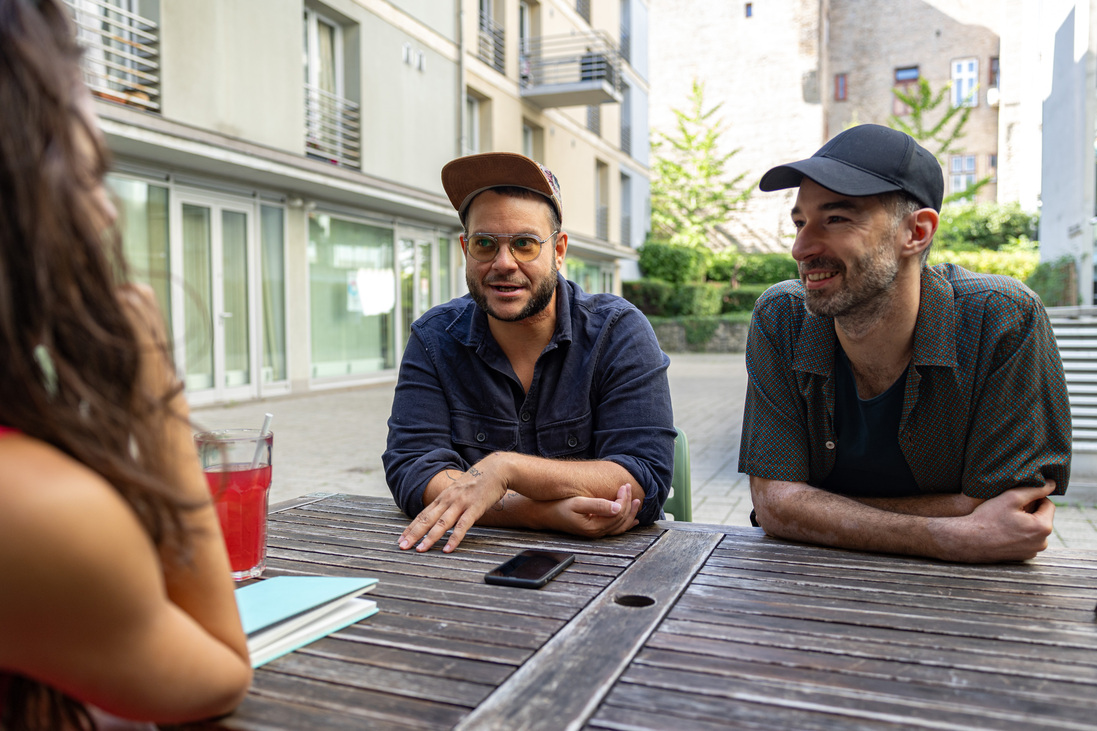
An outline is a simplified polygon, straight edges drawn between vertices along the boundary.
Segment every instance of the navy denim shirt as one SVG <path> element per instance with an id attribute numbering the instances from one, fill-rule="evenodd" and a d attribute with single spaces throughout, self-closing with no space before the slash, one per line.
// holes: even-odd
<path id="1" fill-rule="evenodd" d="M 431 309 L 415 322 L 401 364 L 389 425 L 387 449 L 382 458 L 388 483 L 398 505 L 410 517 L 421 512 L 424 489 L 433 476 L 446 469 L 464 471 L 494 451 L 508 451 L 548 458 L 611 461 L 626 469 L 646 493 L 637 519 L 644 525 L 662 517 L 662 507 L 670 488 L 675 433 L 667 374 L 669 359 L 661 350 L 647 319 L 631 303 L 610 294 L 588 295 L 558 274 L 556 332 L 536 363 L 532 384 L 527 394 L 490 331 L 486 314 L 467 295 Z"/>

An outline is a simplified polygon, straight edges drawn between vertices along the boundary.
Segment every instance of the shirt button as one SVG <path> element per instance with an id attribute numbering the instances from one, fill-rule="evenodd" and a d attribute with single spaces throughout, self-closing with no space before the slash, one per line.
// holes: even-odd
<path id="1" fill-rule="evenodd" d="M 575 436 L 569 436 L 567 442 L 568 446 L 573 448 L 577 445 L 578 441 Z"/>
<path id="2" fill-rule="evenodd" d="M 835 443 L 832 441 L 826 441 L 825 443 L 825 447 L 829 450 L 833 450 L 835 447 Z"/>
<path id="3" fill-rule="evenodd" d="M 477 441 L 483 443 L 486 439 L 486 434 L 482 432 L 478 432 L 475 437 Z"/>
<path id="4" fill-rule="evenodd" d="M 529 412 L 522 412 L 521 416 L 521 420 L 524 422 L 528 422 L 531 418 Z"/>

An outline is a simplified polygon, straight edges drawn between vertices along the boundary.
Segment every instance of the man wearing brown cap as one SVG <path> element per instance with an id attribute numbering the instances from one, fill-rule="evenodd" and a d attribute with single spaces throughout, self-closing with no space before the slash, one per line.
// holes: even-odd
<path id="1" fill-rule="evenodd" d="M 591 537 L 615 534 L 658 519 L 669 489 L 675 438 L 666 370 L 669 363 L 645 317 L 625 300 L 608 294 L 589 295 L 559 275 L 567 249 L 558 181 L 550 171 L 531 159 L 513 153 L 489 153 L 454 159 L 442 169 L 442 183 L 465 228 L 461 238 L 469 294 L 428 311 L 414 324 L 402 361 L 389 424 L 388 446 L 383 458 L 388 483 L 400 508 L 415 518 L 398 540 L 400 547 L 425 551 L 452 529 L 443 551 L 453 551 L 473 524 L 551 529 Z"/>
<path id="2" fill-rule="evenodd" d="M 1047 496 L 1066 491 L 1071 453 L 1070 416 L 1061 362 L 1044 307 L 1033 293 L 1011 278 L 976 274 L 952 265 L 925 266 L 943 197 L 943 177 L 937 160 L 909 136 L 885 127 L 864 124 L 839 134 L 809 159 L 772 168 L 760 181 L 762 191 L 799 187 L 791 218 L 797 231 L 792 250 L 801 278 L 773 286 L 756 303 L 747 348 L 748 389 L 739 465 L 750 481 L 757 522 L 769 535 L 844 548 L 927 556 L 951 561 L 990 562 L 1028 559 L 1046 547 L 1055 508 Z"/>

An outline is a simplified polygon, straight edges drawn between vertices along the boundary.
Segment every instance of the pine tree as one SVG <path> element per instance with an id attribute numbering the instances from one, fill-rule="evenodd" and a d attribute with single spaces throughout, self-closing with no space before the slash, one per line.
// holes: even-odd
<path id="1" fill-rule="evenodd" d="M 953 106 L 949 104 L 936 122 L 930 120 L 939 115 L 934 111 L 950 100 L 951 83 L 934 93 L 930 84 L 926 79 L 920 78 L 916 89 L 908 93 L 897 88 L 892 89 L 894 96 L 909 109 L 908 115 L 889 117 L 889 126 L 909 135 L 936 156 L 946 172 L 950 156 L 963 150 L 958 145 L 973 108 L 965 105 Z M 944 203 L 962 200 L 973 200 L 977 191 L 992 180 L 989 176 L 975 182 L 963 191 L 945 196 Z"/>
<path id="2" fill-rule="evenodd" d="M 727 221 L 731 213 L 741 208 L 753 192 L 753 185 L 737 191 L 747 173 L 730 178 L 727 168 L 729 162 L 742 148 L 721 154 L 719 142 L 725 130 L 721 119 L 715 116 L 723 104 L 705 110 L 702 84 L 694 79 L 687 111 L 672 109 L 677 119 L 675 134 L 656 132 L 652 145 L 653 158 L 651 192 L 652 220 L 652 238 L 676 244 L 719 248 L 716 227 Z"/>

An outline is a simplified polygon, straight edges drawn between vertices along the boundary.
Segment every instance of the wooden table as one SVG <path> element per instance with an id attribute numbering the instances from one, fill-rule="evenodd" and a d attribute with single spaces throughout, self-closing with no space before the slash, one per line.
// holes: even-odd
<path id="1" fill-rule="evenodd" d="M 340 495 L 313 495 L 283 504 L 272 510 L 267 577 L 290 573 L 376 576 L 379 614 L 258 669 L 252 691 L 236 713 L 206 728 L 244 729 L 485 728 L 706 729 L 1097 728 L 1097 552 L 1050 550 L 1026 564 L 974 567 L 805 546 L 767 538 L 758 529 L 665 523 L 595 542 L 530 531 L 474 528 L 455 554 L 400 552 L 394 542 L 408 520 L 386 500 Z M 532 546 L 574 552 L 576 563 L 543 589 L 537 591 L 485 585 L 482 574 L 518 551 Z"/>

